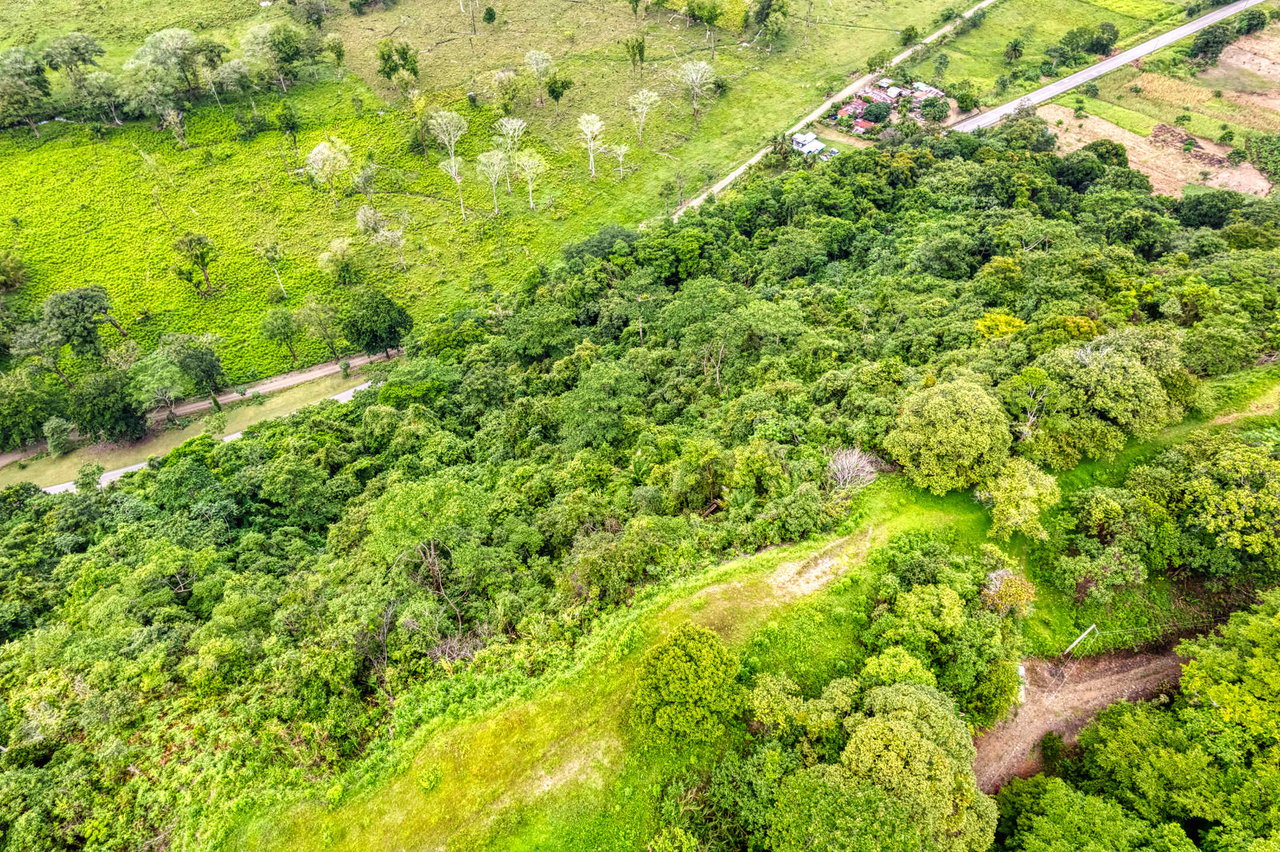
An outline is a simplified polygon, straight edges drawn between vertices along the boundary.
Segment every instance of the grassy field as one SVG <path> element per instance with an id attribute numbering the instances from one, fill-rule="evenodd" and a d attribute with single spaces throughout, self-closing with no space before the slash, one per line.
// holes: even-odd
<path id="1" fill-rule="evenodd" d="M 358 72 L 339 77 L 327 71 L 288 95 L 305 120 L 296 156 L 275 130 L 239 142 L 230 109 L 200 108 L 188 116 L 187 149 L 138 121 L 96 140 L 88 127 L 50 123 L 39 141 L 21 129 L 0 134 L 0 208 L 16 213 L 0 225 L 0 246 L 16 249 L 30 266 L 31 280 L 10 302 L 19 315 L 29 315 L 50 291 L 93 282 L 106 286 L 127 329 L 146 346 L 168 331 L 211 331 L 224 339 L 222 353 L 232 381 L 247 381 L 290 368 L 283 350 L 265 344 L 257 327 L 277 288 L 272 272 L 252 251 L 256 242 L 275 239 L 286 252 L 281 272 L 293 306 L 312 293 L 341 299 L 315 260 L 334 237 L 354 238 L 369 280 L 385 288 L 421 319 L 513 285 L 533 266 L 607 223 L 640 224 L 729 169 L 817 102 L 835 81 L 860 68 L 870 54 L 896 43 L 896 33 L 882 24 L 929 26 L 943 0 L 833 0 L 819 8 L 821 24 L 795 23 L 782 51 L 738 44 L 735 32 L 721 32 L 714 66 L 729 88 L 696 125 L 671 73 L 683 61 L 711 56 L 705 30 L 654 12 L 638 23 L 622 1 L 590 4 L 545 0 L 500 10 L 498 21 L 471 38 L 452 3 L 441 0 L 404 0 L 388 10 L 337 18 L 333 26 L 349 42 L 348 63 Z M 491 147 L 489 127 L 498 116 L 488 93 L 494 70 L 514 65 L 532 47 L 552 49 L 562 73 L 576 82 L 557 112 L 549 102 L 538 106 L 528 90 L 517 99 L 514 113 L 530 122 L 529 145 L 544 153 L 551 167 L 534 194 L 538 209 L 530 212 L 521 193 L 501 194 L 499 216 L 473 166 L 475 155 Z M 472 216 L 462 223 L 452 181 L 437 168 L 438 152 L 424 158 L 407 150 L 413 122 L 404 104 L 366 79 L 377 38 L 392 32 L 419 48 L 423 90 L 433 104 L 463 111 L 473 128 L 458 150 L 467 161 L 464 189 Z M 407 217 L 407 272 L 392 257 L 356 238 L 354 215 L 364 196 L 341 195 L 336 202 L 295 174 L 305 151 L 331 135 L 350 143 L 357 163 L 370 155 L 384 170 L 372 203 L 386 214 Z M 155 26 L 197 24 L 174 3 L 143 2 L 127 28 L 105 26 L 110 15 L 84 15 L 76 24 L 110 39 L 109 68 Z M 226 291 L 205 300 L 171 273 L 173 239 L 187 230 L 208 234 L 221 253 L 210 272 Z M 576 118 L 587 111 L 603 116 L 608 144 L 626 142 L 634 148 L 621 175 L 612 156 L 600 161 L 598 179 L 588 178 L 585 152 L 576 140 Z M 211 33 L 233 42 L 247 26 L 282 13 L 238 2 L 215 4 L 222 14 L 201 13 Z M 68 25 L 47 7 L 8 5 L 6 32 L 56 33 Z M 625 108 L 626 95 L 643 87 L 655 88 L 665 98 L 646 128 L 644 148 L 637 145 Z M 632 72 L 616 39 L 638 28 L 647 32 L 649 61 L 641 74 Z M 264 92 L 255 97 L 257 110 L 271 117 L 279 96 Z M 301 348 L 304 363 L 324 357 L 317 344 Z"/>
<path id="2" fill-rule="evenodd" d="M 1229 129 L 1240 139 L 1251 133 L 1280 134 L 1280 82 L 1266 71 L 1280 56 L 1280 26 L 1272 25 L 1261 33 L 1240 40 L 1227 50 L 1217 65 L 1193 76 L 1173 62 L 1177 51 L 1190 45 L 1189 39 L 1149 56 L 1141 68 L 1127 66 L 1097 80 L 1098 95 L 1084 98 L 1084 110 L 1138 134 L 1149 135 L 1157 124 L 1181 124 L 1189 134 L 1213 140 Z M 1057 100 L 1065 106 L 1075 107 L 1079 92 Z M 1264 8 L 1280 8 L 1280 4 L 1264 4 Z"/>
<path id="3" fill-rule="evenodd" d="M 998 96 L 994 91 L 996 80 L 1016 67 L 1038 65 L 1044 57 L 1044 49 L 1058 42 L 1070 29 L 1110 22 L 1118 28 L 1122 46 L 1146 33 L 1166 29 L 1182 18 L 1185 3 L 1160 0 L 1007 0 L 992 8 L 981 26 L 952 40 L 928 56 L 908 66 L 910 74 L 918 78 L 933 79 L 936 57 L 945 53 L 950 61 L 943 83 L 970 80 L 989 103 L 1004 102 L 1035 88 L 1040 84 L 1019 80 Z M 1020 38 L 1025 44 L 1023 57 L 1014 67 L 1005 62 L 1004 51 L 1007 43 Z"/>
<path id="4" fill-rule="evenodd" d="M 128 445 L 91 445 L 59 457 L 43 456 L 28 462 L 16 462 L 0 467 L 0 488 L 23 482 L 32 482 L 43 488 L 74 480 L 79 469 L 85 464 L 99 464 L 109 471 L 144 462 L 153 457 L 162 456 L 183 443 L 202 434 L 205 428 L 204 418 L 197 418 L 184 427 L 166 429 L 136 444 Z M 335 376 L 318 379 L 268 396 L 260 396 L 235 405 L 225 406 L 226 428 L 223 434 L 235 434 L 256 423 L 288 415 L 300 408 L 320 402 L 334 395 L 364 382 L 365 378 L 354 373 L 348 378 Z"/>

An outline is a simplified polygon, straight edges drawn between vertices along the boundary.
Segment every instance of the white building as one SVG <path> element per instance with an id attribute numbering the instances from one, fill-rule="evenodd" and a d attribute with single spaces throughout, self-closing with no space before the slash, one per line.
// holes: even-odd
<path id="1" fill-rule="evenodd" d="M 792 144 L 794 149 L 807 156 L 817 154 L 823 151 L 825 144 L 816 138 L 816 134 L 811 133 L 795 134 L 792 138 Z"/>

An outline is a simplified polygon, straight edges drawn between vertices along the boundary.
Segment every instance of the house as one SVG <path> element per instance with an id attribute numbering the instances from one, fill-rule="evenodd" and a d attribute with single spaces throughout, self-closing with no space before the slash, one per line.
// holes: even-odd
<path id="1" fill-rule="evenodd" d="M 814 155 L 822 152 L 825 147 L 824 143 L 818 140 L 815 133 L 803 133 L 792 136 L 792 145 L 795 150 L 807 156 Z"/>
<path id="2" fill-rule="evenodd" d="M 881 89 L 887 89 L 894 85 L 894 81 L 889 78 L 884 78 L 879 80 L 877 84 Z"/>
<path id="3" fill-rule="evenodd" d="M 904 90 L 896 86 L 890 86 L 887 90 L 887 94 L 891 100 L 895 100 L 903 94 Z"/>
<path id="4" fill-rule="evenodd" d="M 939 89 L 926 83 L 920 82 L 915 82 L 912 87 L 915 91 L 915 97 L 922 99 L 933 97 L 945 97 L 945 93 Z"/>
<path id="5" fill-rule="evenodd" d="M 854 117 L 860 116 L 865 105 L 862 101 L 855 99 L 838 110 L 837 117 L 841 118 L 853 116 Z"/>
<path id="6" fill-rule="evenodd" d="M 827 161 L 840 154 L 840 151 L 832 147 L 826 147 L 819 156 L 822 161 Z"/>
<path id="7" fill-rule="evenodd" d="M 864 134 L 878 127 L 874 122 L 862 119 L 858 119 L 852 123 L 853 131 L 858 134 Z"/>

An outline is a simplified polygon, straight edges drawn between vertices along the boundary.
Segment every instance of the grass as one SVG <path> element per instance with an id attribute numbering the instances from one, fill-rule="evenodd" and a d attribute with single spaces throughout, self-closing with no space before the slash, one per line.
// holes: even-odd
<path id="1" fill-rule="evenodd" d="M 607 223 L 641 224 L 727 171 L 820 101 L 833 83 L 861 67 L 868 56 L 895 43 L 897 34 L 882 24 L 928 26 L 944 0 L 831 0 L 819 25 L 794 25 L 786 49 L 775 52 L 737 44 L 737 33 L 721 32 L 715 67 L 729 88 L 695 125 L 671 72 L 687 59 L 710 57 L 705 31 L 655 13 L 637 23 L 624 2 L 595 3 L 543 0 L 501 9 L 498 22 L 471 38 L 450 0 L 404 0 L 390 9 L 356 17 L 344 12 L 332 24 L 347 39 L 350 73 L 339 79 L 328 73 L 296 87 L 289 97 L 304 118 L 297 156 L 275 130 L 239 142 L 231 110 L 203 107 L 188 114 L 187 149 L 140 121 L 109 132 L 98 142 L 86 126 L 48 124 L 40 141 L 21 129 L 0 133 L 0 207 L 15 214 L 0 224 L 0 247 L 16 249 L 29 265 L 32 280 L 9 300 L 19 317 L 31 316 L 48 292 L 91 282 L 106 286 L 129 333 L 146 348 L 168 331 L 209 332 L 221 336 L 223 360 L 233 383 L 252 380 L 288 369 L 287 355 L 264 341 L 258 327 L 276 289 L 273 274 L 252 250 L 257 241 L 277 240 L 286 253 L 281 272 L 293 307 L 310 294 L 341 300 L 342 292 L 317 268 L 316 257 L 336 237 L 355 238 L 367 279 L 386 289 L 421 320 L 516 285 L 528 271 Z M 528 89 L 517 99 L 514 113 L 530 123 L 528 141 L 552 166 L 534 193 L 538 209 L 530 212 L 521 193 L 501 194 L 499 216 L 471 164 L 490 144 L 488 127 L 499 115 L 488 92 L 495 69 L 517 65 L 532 46 L 552 50 L 564 75 L 576 81 L 559 110 L 535 103 Z M 426 159 L 408 150 L 412 118 L 370 72 L 377 39 L 391 31 L 420 48 L 423 90 L 432 105 L 461 110 L 473 128 L 461 144 L 469 220 L 460 222 L 454 184 L 437 168 L 438 152 Z M 355 234 L 354 216 L 363 196 L 340 195 L 336 202 L 294 173 L 307 150 L 332 135 L 351 144 L 356 161 L 372 156 L 384 169 L 372 203 L 385 213 L 406 218 L 408 272 Z M 189 230 L 209 235 L 221 253 L 210 272 L 225 292 L 205 300 L 171 273 L 174 239 Z M 167 2 L 138 0 L 137 18 L 127 27 L 111 28 L 91 14 L 82 23 L 115 46 L 103 65 L 115 68 L 148 30 L 173 23 L 193 24 Z M 626 174 L 618 175 L 614 158 L 604 158 L 598 179 L 588 179 L 585 153 L 577 142 L 576 118 L 587 111 L 604 117 L 607 142 L 632 144 Z M 250 12 L 223 1 L 206 14 L 209 32 L 233 42 L 247 26 L 283 14 L 275 8 Z M 625 107 L 627 94 L 644 87 L 656 88 L 665 99 L 647 125 L 645 146 L 637 146 Z M 18 31 L 52 35 L 66 27 L 42 6 L 9 6 L 4 13 Z M 649 61 L 643 73 L 632 73 L 617 39 L 639 28 L 647 32 Z M 261 114 L 273 116 L 279 96 L 264 92 L 254 99 Z M 308 343 L 299 352 L 304 363 L 325 358 L 318 344 Z"/>
<path id="2" fill-rule="evenodd" d="M 183 427 L 166 429 L 134 445 L 91 445 L 60 457 L 44 456 L 25 463 L 17 462 L 0 468 L 0 488 L 23 482 L 33 482 L 43 488 L 73 480 L 82 465 L 99 463 L 107 470 L 114 470 L 145 462 L 152 457 L 162 456 L 183 443 L 202 434 L 205 428 L 202 420 L 196 420 Z M 340 376 L 325 377 L 278 392 L 224 408 L 227 418 L 226 434 L 235 434 L 254 424 L 287 415 L 300 408 L 323 401 L 333 395 L 362 383 L 365 379 L 354 374 L 345 379 Z"/>
<path id="3" fill-rule="evenodd" d="M 1036 67 L 1042 61 L 1046 48 L 1056 43 L 1071 29 L 1108 22 L 1117 26 L 1122 44 L 1163 28 L 1183 12 L 1183 4 L 1159 0 L 1006 0 L 992 8 L 980 26 L 951 40 L 928 56 L 908 65 L 909 73 L 918 78 L 931 79 L 938 54 L 946 54 L 951 59 L 942 84 L 969 80 L 990 103 L 1004 102 L 1039 87 L 1040 82 L 1018 81 L 1001 94 L 994 94 L 996 81 L 1018 67 Z M 1005 62 L 1004 53 L 1006 45 L 1015 38 L 1024 41 L 1024 57 L 1012 66 Z"/>

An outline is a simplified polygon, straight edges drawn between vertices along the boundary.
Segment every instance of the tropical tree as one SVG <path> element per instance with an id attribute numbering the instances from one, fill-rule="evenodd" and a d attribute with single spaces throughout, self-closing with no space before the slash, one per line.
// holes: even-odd
<path id="1" fill-rule="evenodd" d="M 505 154 L 509 161 L 514 158 L 519 149 L 524 134 L 527 128 L 527 124 L 524 120 L 514 117 L 509 116 L 499 119 L 495 124 L 495 134 L 493 141 L 496 149 Z M 508 171 L 506 180 L 508 193 L 512 192 L 509 173 Z"/>
<path id="2" fill-rule="evenodd" d="M 1049 535 L 1039 521 L 1043 511 L 1055 505 L 1061 497 L 1056 479 L 1042 471 L 1029 460 L 1013 457 L 1006 460 L 995 475 L 978 495 L 991 503 L 992 525 L 990 535 L 1007 540 L 1013 533 L 1021 533 L 1029 537 L 1043 539 Z"/>
<path id="3" fill-rule="evenodd" d="M 738 665 L 717 635 L 705 628 L 683 623 L 667 639 L 646 653 L 636 681 L 632 709 L 635 720 L 654 739 L 669 742 L 708 742 L 717 739 L 722 732 L 724 719 L 738 707 L 739 697 L 735 681 Z"/>
<path id="4" fill-rule="evenodd" d="M 1009 41 L 1006 45 L 1003 54 L 1005 60 L 1007 64 L 1013 64 L 1023 57 L 1025 49 L 1025 41 L 1020 38 L 1016 38 Z"/>
<path id="5" fill-rule="evenodd" d="M 221 406 L 216 393 L 225 383 L 225 376 L 220 358 L 215 349 L 219 339 L 212 335 L 170 334 L 162 338 L 160 347 L 197 391 L 209 396 L 215 410 L 221 410 Z"/>
<path id="6" fill-rule="evenodd" d="M 173 247 L 185 264 L 176 264 L 171 268 L 177 276 L 192 285 L 198 295 L 207 298 L 219 290 L 211 284 L 209 268 L 219 255 L 217 248 L 206 235 L 189 232 L 175 240 Z M 200 278 L 195 277 L 198 271 Z"/>
<path id="7" fill-rule="evenodd" d="M 286 92 L 297 65 L 314 55 L 313 49 L 305 34 L 291 23 L 278 21 L 274 23 L 256 25 L 247 32 L 241 44 L 244 57 L 249 63 L 260 65 L 279 85 L 282 92 Z"/>
<path id="8" fill-rule="evenodd" d="M 20 121 L 26 122 L 36 137 L 40 136 L 37 119 L 44 108 L 50 91 L 50 86 L 43 64 L 33 51 L 26 47 L 19 46 L 0 51 L 0 126 L 8 126 Z"/>
<path id="9" fill-rule="evenodd" d="M 110 324 L 123 336 L 128 336 L 111 312 L 111 301 L 105 289 L 98 284 L 54 293 L 47 297 L 42 305 L 43 322 L 55 329 L 76 355 L 100 358 L 102 354 L 102 344 L 99 333 L 100 326 L 104 323 Z"/>
<path id="10" fill-rule="evenodd" d="M 254 245 L 255 252 L 269 267 L 276 278 L 282 297 L 288 298 L 288 293 L 283 284 L 279 268 L 284 259 L 283 249 L 277 241 L 261 241 Z"/>
<path id="11" fill-rule="evenodd" d="M 628 100 L 628 105 L 637 134 L 637 144 L 643 145 L 644 128 L 649 114 L 657 105 L 661 99 L 657 93 L 649 89 L 642 89 L 631 96 Z"/>
<path id="12" fill-rule="evenodd" d="M 337 192 L 337 184 L 340 178 L 349 172 L 352 164 L 350 146 L 338 138 L 331 138 L 318 143 L 307 155 L 305 169 L 308 175 L 316 182 L 328 186 L 336 206 L 338 201 Z"/>
<path id="13" fill-rule="evenodd" d="M 465 221 L 466 217 L 466 212 L 465 203 L 462 191 L 462 171 L 463 161 L 459 158 L 455 156 L 451 156 L 446 159 L 438 163 L 438 167 L 454 181 L 457 187 L 460 207 L 461 218 Z"/>
<path id="14" fill-rule="evenodd" d="M 907 398 L 891 432 L 885 438 L 884 445 L 916 485 L 939 494 L 968 487 L 995 474 L 1008 456 L 1011 441 L 1008 416 L 999 401 L 980 385 L 961 380 L 940 384 L 918 391 Z"/>
<path id="15" fill-rule="evenodd" d="M 264 337 L 271 342 L 284 346 L 290 354 L 291 361 L 297 361 L 295 344 L 302 331 L 301 326 L 296 317 L 290 310 L 282 306 L 278 306 L 268 311 L 264 317 L 261 326 L 261 330 Z"/>
<path id="16" fill-rule="evenodd" d="M 597 114 L 583 114 L 578 121 L 579 137 L 583 145 L 587 149 L 589 157 L 589 169 L 592 177 L 596 177 L 595 158 L 596 153 L 604 148 L 602 136 L 604 128 L 603 122 Z"/>
<path id="17" fill-rule="evenodd" d="M 704 61 L 699 60 L 684 63 L 677 72 L 677 79 L 690 98 L 692 112 L 695 123 L 700 116 L 700 105 L 704 99 L 710 95 L 715 79 L 715 75 L 711 65 Z"/>
<path id="18" fill-rule="evenodd" d="M 49 69 L 63 71 L 74 89 L 80 94 L 83 90 L 86 66 L 97 67 L 97 59 L 105 54 L 105 50 L 92 36 L 78 32 L 72 32 L 52 40 L 42 51 L 42 59 Z"/>
<path id="19" fill-rule="evenodd" d="M 515 154 L 512 160 L 512 166 L 524 179 L 527 185 L 529 209 L 534 209 L 533 191 L 537 180 L 545 173 L 547 166 L 545 159 L 538 153 L 532 150 L 521 150 Z"/>
<path id="20" fill-rule="evenodd" d="M 456 147 L 458 142 L 466 133 L 468 129 L 468 124 L 465 118 L 453 111 L 440 110 L 432 112 L 427 116 L 426 125 L 429 131 L 446 150 L 450 159 L 454 159 L 456 155 Z"/>
<path id="21" fill-rule="evenodd" d="M 498 203 L 498 185 L 508 176 L 510 169 L 510 160 L 505 152 L 500 150 L 491 150 L 478 155 L 476 165 L 477 173 L 490 184 L 493 197 L 495 215 L 501 212 Z"/>
<path id="22" fill-rule="evenodd" d="M 354 293 L 350 301 L 341 315 L 340 323 L 345 337 L 370 356 L 384 351 L 389 357 L 392 349 L 399 346 L 403 338 L 413 327 L 412 319 L 404 308 L 376 289 L 362 288 Z"/>
<path id="23" fill-rule="evenodd" d="M 297 311 L 296 316 L 301 327 L 310 336 L 322 342 L 335 360 L 340 356 L 339 346 L 342 340 L 341 324 L 338 309 L 331 304 L 318 301 L 314 296 L 310 296 Z"/>
<path id="24" fill-rule="evenodd" d="M 608 147 L 608 152 L 618 159 L 618 170 L 620 178 L 625 176 L 624 162 L 627 155 L 630 151 L 630 147 L 625 144 L 619 143 Z"/>
<path id="25" fill-rule="evenodd" d="M 534 49 L 527 52 L 525 56 L 525 63 L 535 80 L 539 106 L 543 104 L 542 95 L 548 80 L 555 70 L 554 62 L 550 54 L 543 51 Z"/>

